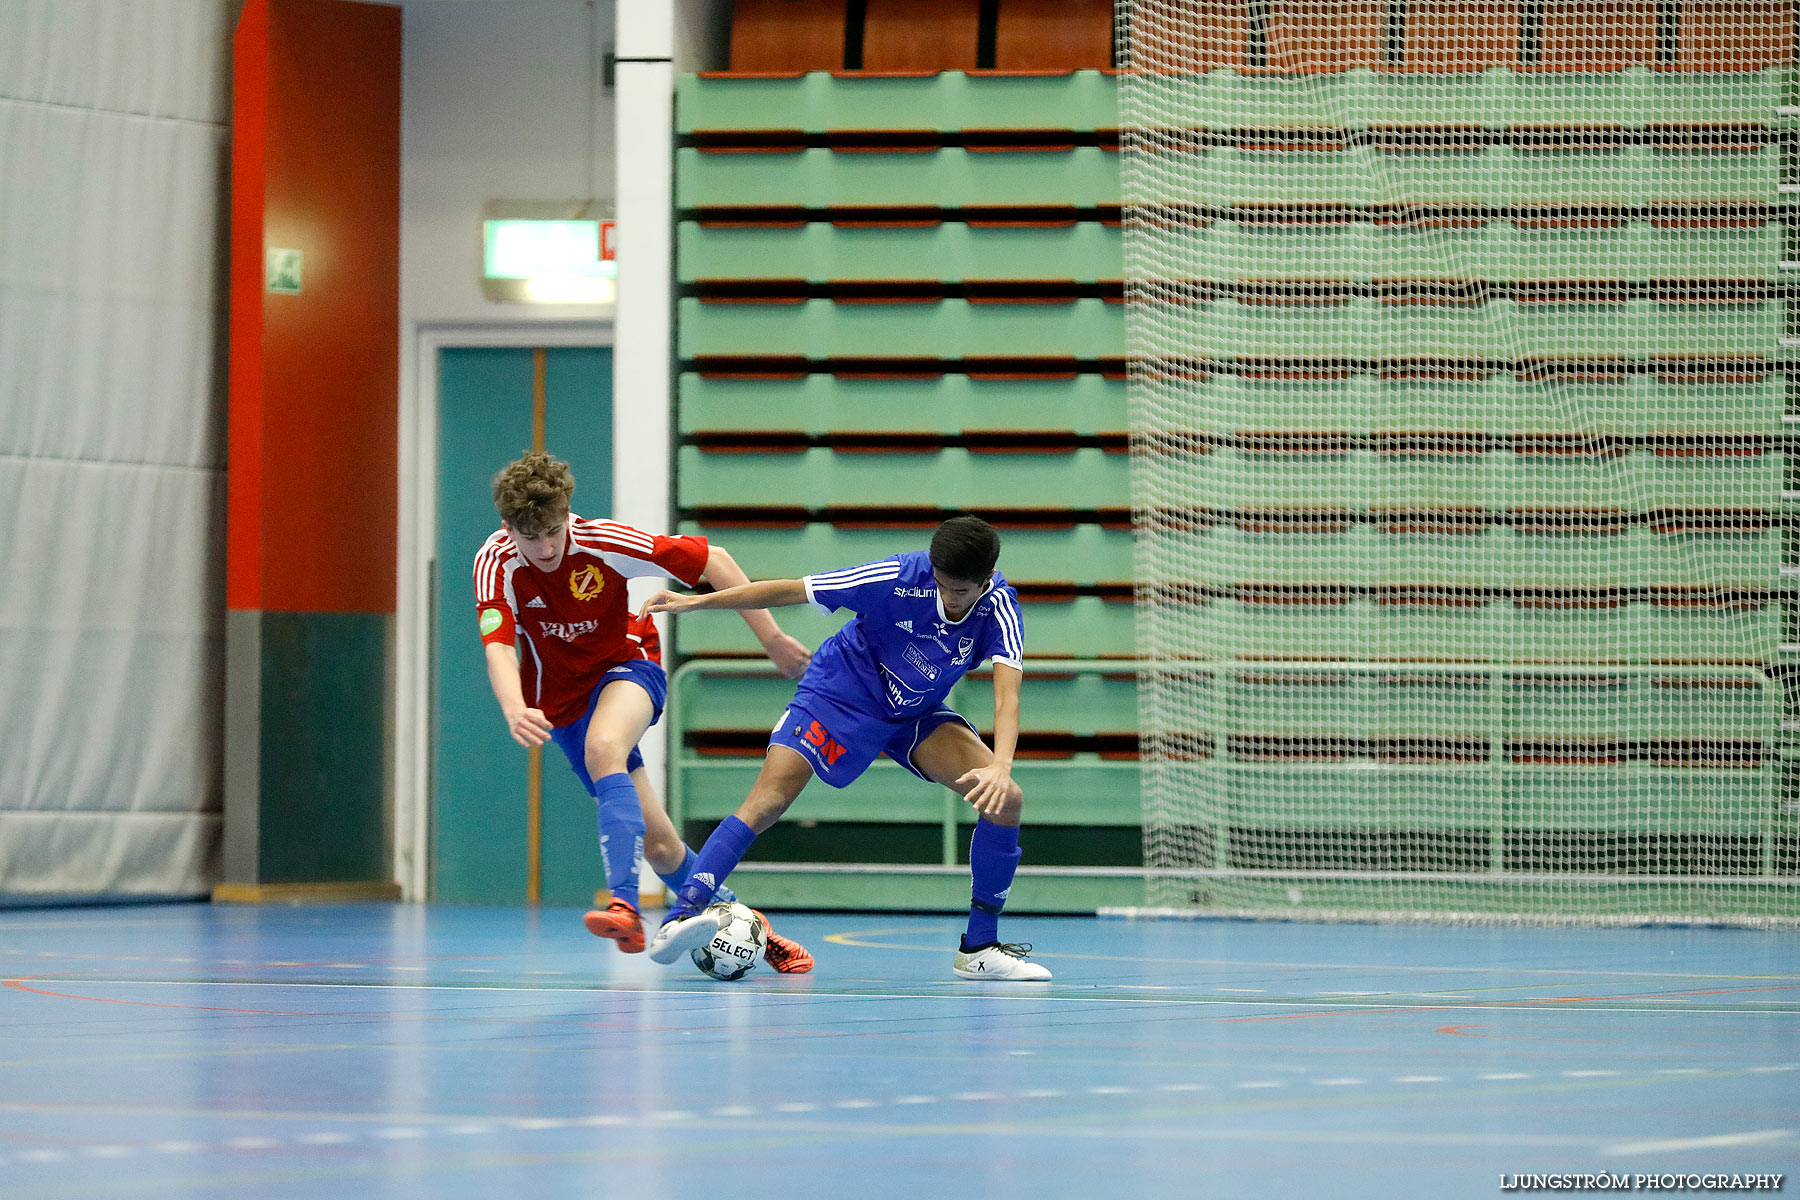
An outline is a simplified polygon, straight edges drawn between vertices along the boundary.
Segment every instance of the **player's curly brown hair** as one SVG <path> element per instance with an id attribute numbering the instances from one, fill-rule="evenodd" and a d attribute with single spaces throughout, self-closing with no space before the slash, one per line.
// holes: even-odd
<path id="1" fill-rule="evenodd" d="M 531 451 L 506 466 L 495 475 L 492 482 L 494 502 L 503 520 L 514 530 L 526 536 L 540 536 L 568 519 L 575 480 L 568 464 L 543 451 Z"/>

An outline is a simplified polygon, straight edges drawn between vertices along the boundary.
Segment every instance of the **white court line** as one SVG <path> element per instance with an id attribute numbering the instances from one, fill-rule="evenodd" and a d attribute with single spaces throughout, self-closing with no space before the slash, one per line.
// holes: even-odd
<path id="1" fill-rule="evenodd" d="M 1218 1130 L 1201 1132 L 1157 1130 L 1139 1132 L 1156 1140 L 1284 1141 L 1379 1145 L 1589 1145 L 1615 1156 L 1659 1153 L 1772 1143 L 1795 1138 L 1796 1130 L 1778 1129 L 1680 1139 L 1660 1139 L 1606 1144 L 1602 1138 L 1509 1136 L 1469 1132 L 1377 1134 L 1347 1132 Z M 693 1120 L 697 1114 L 682 1110 L 658 1110 L 635 1116 L 604 1114 L 585 1117 L 520 1118 L 496 1123 L 467 1122 L 443 1127 L 390 1126 L 374 1130 L 370 1136 L 385 1141 L 419 1140 L 438 1133 L 454 1135 L 569 1129 L 573 1127 L 634 1126 Z M 284 1151 L 291 1145 L 282 1139 L 255 1135 L 234 1137 L 212 1144 L 197 1142 L 158 1142 L 148 1148 L 160 1153 L 189 1153 L 207 1151 Z M 12 1161 L 44 1163 L 65 1161 L 75 1155 L 91 1158 L 122 1158 L 135 1152 L 135 1146 L 102 1143 L 72 1151 L 41 1149 L 17 1153 Z M 303 1147 L 344 1144 L 355 1140 L 353 1135 L 332 1129 L 295 1135 L 292 1144 Z M 754 1106 L 734 1105 L 710 1109 L 713 1118 L 754 1118 L 764 1115 Z M 822 1103 L 790 1102 L 772 1106 L 771 1113 L 804 1114 L 820 1111 Z M 839 1100 L 829 1106 L 838 1109 L 877 1109 L 885 1101 L 865 1097 Z M 1070 1094 L 1060 1089 L 1028 1089 L 1012 1094 L 1011 1098 L 1059 1098 Z M 1230 1085 L 1242 1089 L 1282 1088 L 1286 1081 L 1248 1080 Z M 912 1095 L 893 1098 L 893 1104 L 942 1104 L 941 1097 Z M 1395 1083 L 1443 1082 L 1443 1075 L 1392 1076 Z M 950 1100 L 1009 1099 L 1004 1093 L 960 1093 Z M 1060 1134 L 1080 1137 L 1117 1135 L 1103 1130 L 1065 1129 Z M 1089 1094 L 1133 1093 L 1138 1088 L 1102 1086 L 1087 1089 Z M 1362 1079 L 1345 1077 L 1313 1081 L 1325 1086 L 1362 1084 Z M 1166 1085 L 1161 1090 L 1206 1090 L 1209 1084 L 1187 1083 Z M 881 1126 L 893 1132 L 907 1132 L 907 1126 Z M 994 1129 L 1013 1129 L 1012 1124 L 998 1123 Z"/>
<path id="2" fill-rule="evenodd" d="M 1796 1136 L 1796 1130 L 1776 1129 L 1691 1138 L 1648 1140 L 1619 1143 L 1606 1148 L 1605 1153 L 1616 1156 L 1663 1153 L 1687 1150 L 1762 1144 L 1790 1139 Z"/>
<path id="3" fill-rule="evenodd" d="M 516 993 L 541 999 L 565 993 L 574 996 L 609 995 L 702 998 L 708 993 L 691 989 L 586 986 L 566 987 L 533 987 L 499 984 L 468 984 L 254 980 L 159 980 L 54 976 L 0 976 L 0 982 L 53 985 L 201 987 L 344 990 L 359 991 L 426 991 Z M 1410 1005 L 1386 1003 L 1357 1003 L 1302 997 L 1293 999 L 1256 1001 L 1254 1007 L 1374 1011 L 1397 1015 L 1409 1012 L 1501 1012 L 1543 1009 L 1541 1002 L 1502 1000 L 1455 1004 Z M 1244 1002 L 1198 996 L 1171 998 L 1097 995 L 1038 991 L 1030 992 L 980 992 L 978 1000 L 1036 1004 L 1051 1002 L 1060 1003 L 1244 1008 Z M 767 1001 L 799 1003 L 827 1000 L 938 1000 L 965 1003 L 972 998 L 967 988 L 946 986 L 944 992 L 795 992 L 761 991 L 749 993 Z M 1565 1011 L 1607 1014 L 1793 1016 L 1794 1008 L 1737 1006 L 1713 1008 L 1658 1009 L 1573 1002 Z"/>

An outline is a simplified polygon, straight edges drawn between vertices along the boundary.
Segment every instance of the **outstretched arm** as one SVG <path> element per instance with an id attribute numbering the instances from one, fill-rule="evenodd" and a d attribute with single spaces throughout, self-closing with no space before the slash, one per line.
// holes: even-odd
<path id="1" fill-rule="evenodd" d="M 802 580 L 768 580 L 740 584 L 710 593 L 687 595 L 665 590 L 657 593 L 640 610 L 646 614 L 664 612 L 677 613 L 702 609 L 753 610 L 796 605 L 808 602 Z"/>
<path id="2" fill-rule="evenodd" d="M 798 678 L 805 672 L 811 654 L 802 643 L 783 632 L 766 608 L 805 600 L 803 586 L 799 601 L 775 600 L 729 606 L 740 610 L 745 621 L 768 656 L 785 678 Z M 713 597 L 751 586 L 747 576 L 728 552 L 720 546 L 709 546 L 707 565 L 700 578 L 715 589 Z M 660 609 L 646 605 L 644 612 L 680 610 Z M 662 593 L 651 602 L 659 600 L 669 593 Z"/>

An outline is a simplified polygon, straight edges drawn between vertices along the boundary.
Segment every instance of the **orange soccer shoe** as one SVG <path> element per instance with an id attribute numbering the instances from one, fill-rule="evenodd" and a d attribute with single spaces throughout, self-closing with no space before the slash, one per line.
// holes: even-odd
<path id="1" fill-rule="evenodd" d="M 596 936 L 615 941 L 621 952 L 631 954 L 644 952 L 646 943 L 641 917 L 637 909 L 621 899 L 613 899 L 605 911 L 595 910 L 585 914 L 583 921 L 588 931 Z"/>
<path id="2" fill-rule="evenodd" d="M 764 960 L 778 973 L 807 973 L 813 969 L 814 960 L 811 954 L 798 942 L 775 933 L 766 916 L 758 910 L 753 910 L 762 923 L 765 936 Z"/>

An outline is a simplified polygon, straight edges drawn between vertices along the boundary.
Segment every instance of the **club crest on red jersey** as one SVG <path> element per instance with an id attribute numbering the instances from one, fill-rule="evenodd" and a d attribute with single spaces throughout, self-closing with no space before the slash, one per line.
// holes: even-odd
<path id="1" fill-rule="evenodd" d="M 593 599 L 601 594 L 606 583 L 599 567 L 590 564 L 572 572 L 569 580 L 570 590 L 575 599 L 584 601 Z"/>

